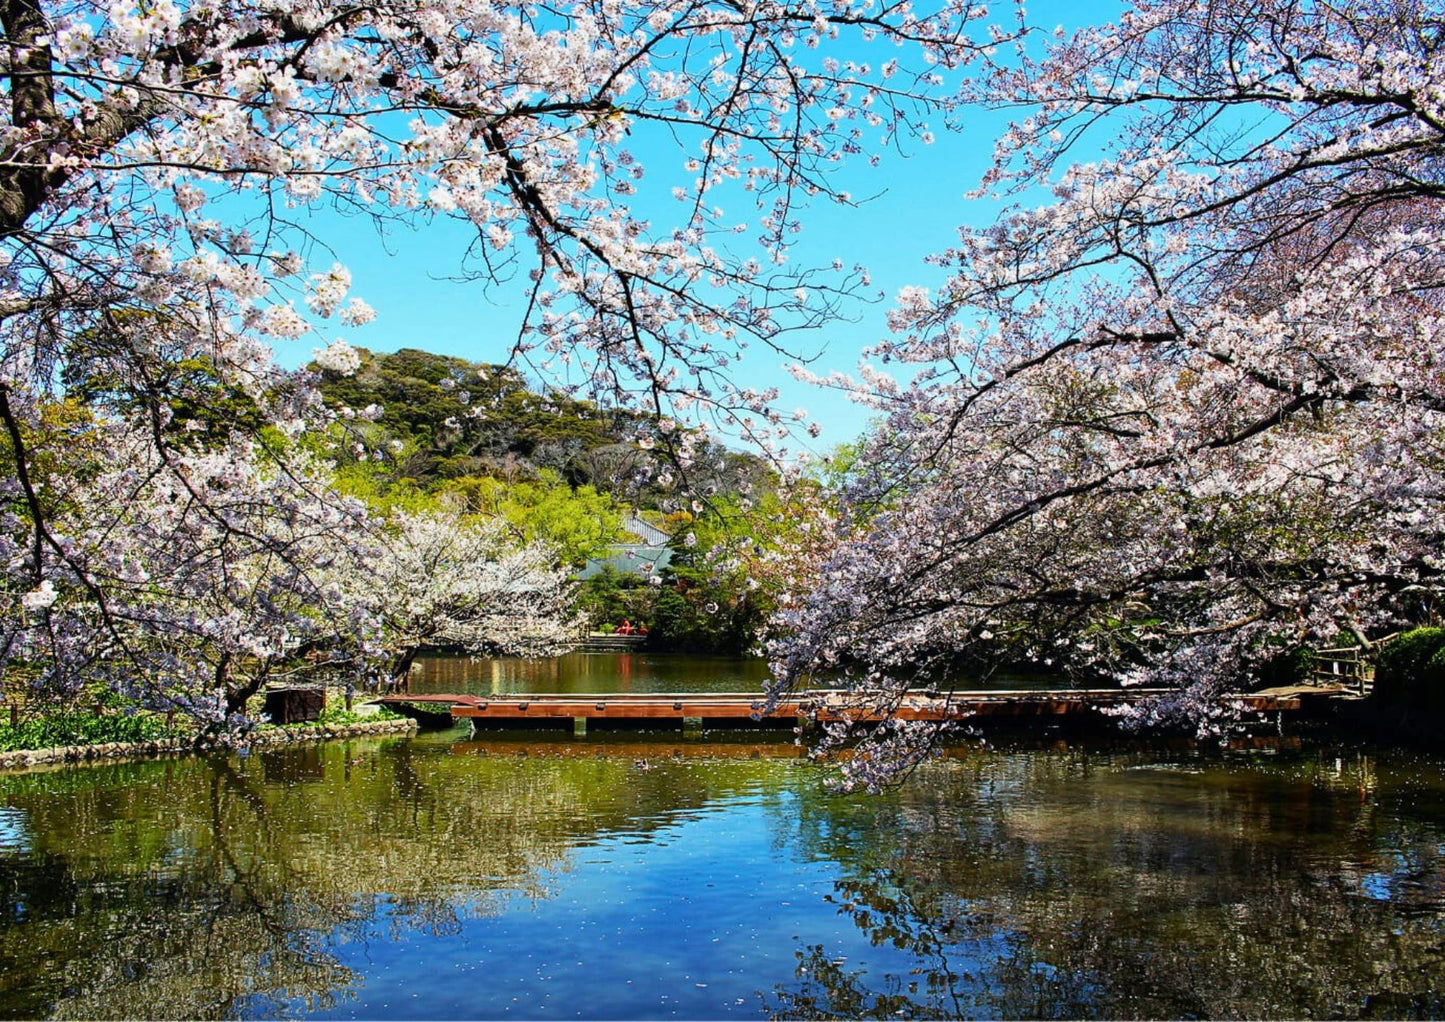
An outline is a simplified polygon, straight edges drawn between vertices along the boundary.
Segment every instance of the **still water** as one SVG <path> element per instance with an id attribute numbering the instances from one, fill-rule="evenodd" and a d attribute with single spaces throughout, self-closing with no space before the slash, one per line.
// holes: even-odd
<path id="1" fill-rule="evenodd" d="M 666 653 L 576 653 L 548 659 L 439 657 L 419 658 L 411 676 L 411 692 L 489 695 L 509 693 L 558 693 L 573 694 L 616 693 L 761 692 L 768 678 L 767 662 L 759 658 L 714 657 Z M 950 679 L 945 685 L 959 691 L 986 689 L 1035 689 L 1069 687 L 1056 675 L 997 674 L 986 677 L 962 676 Z"/>
<path id="2" fill-rule="evenodd" d="M 712 657 L 658 653 L 575 653 L 545 659 L 445 657 L 419 658 L 410 678 L 410 692 L 491 695 L 507 693 L 555 693 L 578 694 L 631 692 L 761 692 L 768 677 L 767 662 L 759 658 Z"/>
<path id="3" fill-rule="evenodd" d="M 829 796 L 826 768 L 801 760 L 791 743 L 660 736 L 471 739 L 461 730 L 206 758 L 57 769 L 0 777 L 0 1017 L 634 1018 L 817 1017 L 1274 1017 L 1437 1016 L 1445 1012 L 1445 763 L 1396 752 L 1282 743 L 1239 752 L 1114 743 L 963 746 L 921 770 L 902 790 L 880 797 Z"/>

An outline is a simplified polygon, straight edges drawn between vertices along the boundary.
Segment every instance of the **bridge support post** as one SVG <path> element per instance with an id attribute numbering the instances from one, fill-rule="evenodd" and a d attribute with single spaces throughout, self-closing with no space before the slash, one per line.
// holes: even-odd
<path id="1" fill-rule="evenodd" d="M 573 733 L 575 737 L 585 737 L 587 733 L 587 718 L 582 716 L 573 718 Z"/>

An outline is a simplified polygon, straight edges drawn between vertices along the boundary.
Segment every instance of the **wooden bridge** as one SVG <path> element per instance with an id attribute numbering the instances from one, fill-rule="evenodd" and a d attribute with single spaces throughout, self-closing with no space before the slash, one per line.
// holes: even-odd
<path id="1" fill-rule="evenodd" d="M 398 694 L 374 700 L 405 709 L 407 705 L 470 721 L 474 728 L 552 728 L 578 731 L 613 728 L 740 728 L 795 727 L 806 723 L 875 722 L 890 718 L 909 721 L 954 721 L 980 725 L 1094 719 L 1103 720 L 1109 710 L 1168 693 L 1163 689 L 1098 690 L 982 691 L 942 694 L 921 691 L 887 701 L 838 690 L 817 690 L 789 696 L 769 706 L 761 694 L 716 693 L 476 695 L 458 694 Z M 1304 687 L 1220 696 L 1220 702 L 1258 713 L 1297 715 L 1348 694 L 1344 688 Z"/>

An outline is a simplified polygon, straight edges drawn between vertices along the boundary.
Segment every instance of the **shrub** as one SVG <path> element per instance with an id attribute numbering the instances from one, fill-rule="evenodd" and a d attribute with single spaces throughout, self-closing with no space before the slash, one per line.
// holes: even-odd
<path id="1" fill-rule="evenodd" d="M 172 730 L 167 728 L 162 718 L 148 714 L 96 714 L 89 711 L 63 710 L 23 720 L 13 726 L 6 722 L 0 724 L 0 751 L 28 750 L 103 743 L 148 741 L 170 736 Z"/>
<path id="2" fill-rule="evenodd" d="M 1436 712 L 1445 711 L 1445 628 L 1419 628 L 1401 635 L 1381 648 L 1372 697 L 1383 708 L 1415 709 Z"/>
<path id="3" fill-rule="evenodd" d="M 1315 667 L 1316 656 L 1313 650 L 1303 646 L 1297 646 L 1277 651 L 1262 663 L 1258 672 L 1258 684 L 1264 688 L 1284 687 L 1306 684 L 1311 680 Z"/>
<path id="4" fill-rule="evenodd" d="M 384 706 L 379 707 L 373 712 L 364 714 L 346 709 L 342 706 L 328 707 L 321 712 L 315 721 L 302 723 L 296 726 L 333 725 L 345 725 L 402 719 L 403 715 L 393 711 Z"/>

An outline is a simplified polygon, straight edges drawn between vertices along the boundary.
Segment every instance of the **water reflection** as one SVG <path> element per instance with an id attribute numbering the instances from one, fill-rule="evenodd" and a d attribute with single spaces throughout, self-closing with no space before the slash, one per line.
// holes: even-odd
<path id="1" fill-rule="evenodd" d="M 496 658 L 441 656 L 419 658 L 410 678 L 413 693 L 450 693 L 488 695 L 552 693 L 569 694 L 620 693 L 756 693 L 762 691 L 769 677 L 766 661 L 760 658 L 719 657 L 661 653 L 572 653 L 548 659 Z M 944 686 L 959 691 L 986 689 L 1022 689 L 1035 690 L 1069 687 L 1058 675 L 999 674 L 988 677 L 956 677 Z"/>
<path id="2" fill-rule="evenodd" d="M 1166 761 L 1070 752 L 956 761 L 943 768 L 964 783 L 912 785 L 865 825 L 871 840 L 882 831 L 898 838 L 885 856 L 858 852 L 861 834 L 829 813 L 800 815 L 797 835 L 820 853 L 856 863 L 826 896 L 871 944 L 905 952 L 907 969 L 860 968 L 825 942 L 798 947 L 794 980 L 775 987 L 770 1003 L 775 1017 L 1312 1017 L 1438 1017 L 1445 1005 L 1445 856 L 1440 818 L 1445 799 L 1438 763 L 1366 756 L 1308 757 L 1262 770 L 1258 761 Z"/>
<path id="3" fill-rule="evenodd" d="M 768 676 L 766 663 L 763 659 L 643 653 L 573 653 L 549 659 L 442 657 L 419 658 L 411 678 L 411 691 L 418 693 L 499 694 L 522 693 L 560 693 L 564 694 L 682 692 L 761 692 Z"/>
<path id="4" fill-rule="evenodd" d="M 708 802 L 728 799 L 751 783 L 751 754 L 727 770 L 697 770 L 648 749 L 646 764 L 625 756 L 531 756 L 525 747 L 434 739 L 371 741 L 268 750 L 249 756 L 106 766 L 0 777 L 0 799 L 28 820 L 32 847 L 0 851 L 0 1015 L 7 1017 L 253 1017 L 344 1009 L 366 986 L 354 957 L 383 958 L 390 944 L 457 939 L 465 922 L 554 897 L 571 852 L 601 833 L 644 833 Z"/>
<path id="5" fill-rule="evenodd" d="M 1386 753 L 1282 746 L 1224 754 L 1119 744 L 960 748 L 885 798 L 832 798 L 792 744 L 743 734 L 722 742 L 642 734 L 605 742 L 530 735 L 469 742 L 441 733 L 412 740 L 355 741 L 229 757 L 53 770 L 0 778 L 0 1015 L 7 1017 L 556 1017 L 1153 1017 L 1440 1016 L 1445 978 L 1445 787 L 1439 762 Z"/>

